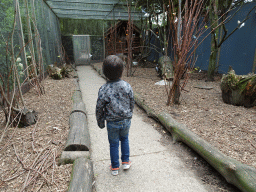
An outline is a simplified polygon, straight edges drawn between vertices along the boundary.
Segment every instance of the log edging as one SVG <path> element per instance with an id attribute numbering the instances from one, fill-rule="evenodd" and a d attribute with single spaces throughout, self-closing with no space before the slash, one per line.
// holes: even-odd
<path id="1" fill-rule="evenodd" d="M 146 112 L 148 116 L 153 118 L 161 123 L 171 134 L 174 142 L 180 141 L 186 144 L 195 151 L 202 157 L 212 166 L 225 178 L 228 183 L 232 184 L 237 187 L 244 192 L 256 192 L 256 170 L 254 167 L 246 165 L 232 158 L 227 156 L 214 147 L 209 143 L 191 131 L 184 125 L 178 122 L 172 118 L 170 114 L 164 112 L 160 114 L 155 113 L 153 109 L 152 109 L 146 105 L 144 100 L 138 93 L 134 92 L 134 96 L 136 104 L 140 107 Z M 96 68 L 93 64 L 92 66 L 104 79 L 105 77 L 100 70 Z"/>
<path id="2" fill-rule="evenodd" d="M 70 115 L 73 113 L 77 112 L 81 112 L 82 113 L 86 115 L 84 116 L 87 116 L 86 111 L 86 107 L 83 101 L 79 101 L 74 103 L 73 102 L 73 107 L 71 112 Z"/>
<path id="3" fill-rule="evenodd" d="M 184 125 L 177 122 L 167 113 L 162 113 L 157 116 L 159 120 L 164 126 L 172 135 L 174 142 L 180 141 L 186 144 L 198 153 L 202 157 L 211 165 L 225 178 L 227 182 L 234 185 L 244 192 L 249 192 L 256 191 L 256 169 L 253 167 L 244 164 L 232 158 L 227 156 L 200 137 L 191 131 Z"/>
<path id="4" fill-rule="evenodd" d="M 64 150 L 65 151 L 89 151 L 90 147 L 90 139 L 86 115 L 82 112 L 74 112 L 70 114 L 70 128 L 66 144 Z"/>
<path id="5" fill-rule="evenodd" d="M 77 159 L 76 159 L 73 164 L 73 167 L 71 175 L 71 179 L 68 190 L 66 191 L 71 192 L 91 192 L 93 183 L 92 184 L 93 178 L 93 165 L 92 161 L 91 161 L 85 157 L 81 157 Z"/>
<path id="6" fill-rule="evenodd" d="M 88 151 L 63 151 L 61 155 L 61 157 L 58 163 L 58 165 L 73 164 L 75 160 L 81 157 L 87 157 L 85 158 L 90 159 L 90 152 Z"/>
<path id="7" fill-rule="evenodd" d="M 74 80 L 75 86 L 74 92 L 72 96 L 73 103 L 73 107 L 70 113 L 69 124 L 70 129 L 69 132 L 65 147 L 58 162 L 58 165 L 73 164 L 72 172 L 69 185 L 68 192 L 75 192 L 79 191 L 84 192 L 91 192 L 93 187 L 93 183 L 92 185 L 94 175 L 93 172 L 93 165 L 90 159 L 90 138 L 88 125 L 87 121 L 87 117 L 86 108 L 82 98 L 82 95 L 78 81 L 80 80 L 78 78 Z"/>

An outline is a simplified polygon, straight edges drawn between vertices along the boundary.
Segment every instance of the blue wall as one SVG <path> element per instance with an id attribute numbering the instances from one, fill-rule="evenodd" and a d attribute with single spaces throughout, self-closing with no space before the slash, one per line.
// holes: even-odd
<path id="1" fill-rule="evenodd" d="M 256 45 L 256 9 L 250 13 L 251 18 L 246 21 L 244 26 L 239 29 L 226 40 L 221 47 L 220 62 L 219 72 L 227 72 L 229 65 L 235 70 L 236 74 L 240 75 L 245 74 L 252 72 L 252 70 Z M 235 16 L 226 26 L 229 33 L 238 26 L 238 20 L 241 21 L 245 18 L 247 14 L 256 3 L 250 3 L 243 7 L 242 10 L 238 12 Z"/>

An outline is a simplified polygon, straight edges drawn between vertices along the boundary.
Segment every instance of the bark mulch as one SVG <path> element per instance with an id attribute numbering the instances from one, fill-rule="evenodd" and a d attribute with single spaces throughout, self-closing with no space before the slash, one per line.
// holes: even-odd
<path id="1" fill-rule="evenodd" d="M 10 127 L 0 145 L 0 191 L 12 192 L 17 191 L 67 191 L 72 169 L 72 164 L 58 166 L 57 163 L 65 144 L 69 129 L 69 117 L 72 106 L 72 99 L 71 101 L 74 85 L 74 78 L 67 78 L 60 80 L 54 80 L 48 77 L 42 82 L 45 90 L 45 95 L 38 96 L 36 90 L 32 89 L 24 95 L 25 102 L 28 109 L 35 110 L 38 114 L 38 120 L 36 124 L 22 128 Z M 0 136 L 4 128 L 4 118 L 2 113 L 1 116 L 1 120 Z"/>

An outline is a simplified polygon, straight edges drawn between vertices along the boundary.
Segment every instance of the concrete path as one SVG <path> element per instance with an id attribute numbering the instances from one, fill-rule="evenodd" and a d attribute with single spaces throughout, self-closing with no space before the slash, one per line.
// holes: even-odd
<path id="1" fill-rule="evenodd" d="M 132 161 L 132 165 L 130 169 L 126 171 L 119 169 L 119 176 L 112 176 L 109 168 L 110 162 L 109 147 L 106 128 L 100 129 L 97 125 L 95 114 L 95 108 L 99 87 L 104 84 L 105 80 L 99 76 L 95 70 L 90 66 L 77 66 L 79 79 L 79 83 L 82 93 L 88 116 L 88 123 L 91 141 L 91 159 L 93 162 L 96 192 L 101 192 L 151 192 L 156 192 L 160 191 L 165 192 L 197 192 L 212 191 L 193 173 L 191 169 L 186 168 L 183 160 L 178 157 L 177 153 L 172 150 L 173 146 L 171 142 L 164 146 L 161 141 L 162 135 L 149 122 L 145 122 L 142 111 L 135 107 L 135 109 L 130 130 L 130 160 Z"/>

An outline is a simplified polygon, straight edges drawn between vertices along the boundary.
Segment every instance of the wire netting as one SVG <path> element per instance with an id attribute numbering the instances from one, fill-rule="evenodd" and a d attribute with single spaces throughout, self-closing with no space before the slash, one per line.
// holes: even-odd
<path id="1" fill-rule="evenodd" d="M 18 32 L 16 28 L 15 27 L 13 31 L 14 15 L 13 17 L 14 10 L 13 1 L 7 1 L 4 3 L 0 2 L 0 72 L 2 76 L 4 81 L 7 80 L 8 72 L 10 69 L 12 60 L 11 62 L 12 43 L 13 45 L 13 50 L 15 55 L 19 54 L 19 49 L 20 49 L 18 37 Z M 21 71 L 21 69 L 18 70 Z"/>
<path id="2" fill-rule="evenodd" d="M 104 37 L 102 36 L 95 36 L 91 35 L 90 37 L 91 45 L 91 53 L 92 57 L 91 58 L 91 62 L 96 62 L 103 61 L 104 59 L 104 54 L 105 56 L 104 49 Z"/>
<path id="3" fill-rule="evenodd" d="M 44 62 L 46 66 L 47 65 L 56 63 L 58 64 L 62 62 L 63 62 L 63 54 L 61 42 L 61 34 L 60 29 L 59 22 L 57 17 L 46 4 L 42 1 L 35 1 L 34 9 L 35 7 L 37 25 L 39 33 L 41 40 L 41 44 L 44 57 L 46 61 Z"/>
<path id="4" fill-rule="evenodd" d="M 16 63 L 20 78 L 23 80 L 30 74 L 25 72 L 26 69 L 31 67 L 31 57 L 34 55 L 36 65 L 38 65 L 41 61 L 43 70 L 46 71 L 46 66 L 55 63 L 60 64 L 64 62 L 61 41 L 61 36 L 59 22 L 57 17 L 45 3 L 44 1 L 25 0 L 21 1 L 6 0 L 0 2 L 0 74 L 3 76 L 5 83 L 13 63 Z M 14 56 L 15 61 L 11 60 Z"/>

